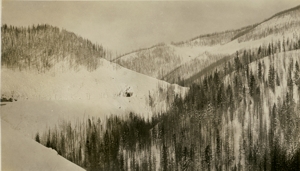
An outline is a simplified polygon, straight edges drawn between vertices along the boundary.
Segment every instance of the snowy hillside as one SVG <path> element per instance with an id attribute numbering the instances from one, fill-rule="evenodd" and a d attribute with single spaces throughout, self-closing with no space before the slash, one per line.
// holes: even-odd
<path id="1" fill-rule="evenodd" d="M 54 127 L 64 121 L 74 124 L 78 121 L 93 117 L 104 120 L 114 114 L 121 117 L 127 117 L 131 111 L 146 119 L 150 118 L 155 114 L 166 111 L 176 96 L 184 96 L 189 89 L 176 85 L 172 85 L 168 83 L 127 69 L 101 58 L 105 53 L 101 46 L 93 45 L 89 41 L 63 30 L 48 25 L 28 28 L 7 27 L 5 24 L 2 28 L 3 37 L 1 42 L 5 45 L 2 52 L 1 83 L 1 100 L 12 99 L 13 102 L 1 102 L 2 133 L 5 133 L 2 142 L 6 151 L 1 153 L 7 157 L 2 161 L 4 167 L 13 170 L 18 170 L 25 164 L 17 161 L 22 159 L 26 153 L 31 154 L 27 150 L 34 148 L 32 157 L 25 158 L 28 165 L 22 167 L 26 170 L 38 170 L 43 167 L 50 170 L 76 170 L 76 168 L 67 168 L 69 164 L 63 164 L 65 159 L 56 159 L 52 156 L 59 156 L 53 150 L 49 153 L 47 148 L 39 149 L 39 145 L 32 140 L 37 132 L 41 134 Z M 20 157 L 15 157 L 15 150 L 21 150 Z M 37 156 L 43 153 L 47 153 L 44 160 Z M 43 166 L 48 159 L 52 161 L 47 166 Z M 13 137 L 17 143 L 9 144 Z M 13 162 L 18 162 L 20 165 L 13 166 Z M 51 163 L 57 161 L 57 165 Z"/>
<path id="2" fill-rule="evenodd" d="M 158 91 L 160 87 L 164 93 L 168 87 L 172 87 L 177 94 L 181 91 L 183 93 L 187 90 L 176 85 L 171 85 L 167 83 L 145 75 L 137 73 L 109 62 L 101 58 L 100 66 L 97 70 L 90 72 L 83 68 L 78 69 L 78 71 L 73 70 L 69 70 L 68 62 L 62 62 L 56 65 L 48 72 L 44 74 L 40 74 L 33 70 L 28 70 L 20 71 L 8 69 L 4 67 L 2 69 L 2 96 L 11 97 L 21 100 L 21 99 L 28 100 L 34 99 L 45 100 L 97 100 L 109 97 L 126 97 L 126 93 L 132 93 L 131 97 L 136 98 L 144 98 Z"/>
<path id="3" fill-rule="evenodd" d="M 266 45 L 271 43 L 280 41 L 282 43 L 290 42 L 294 40 L 298 41 L 300 36 L 299 30 L 300 26 L 300 5 L 290 11 L 284 13 L 280 13 L 263 22 L 259 24 L 255 27 L 249 30 L 242 35 L 236 39 L 218 48 L 213 50 L 212 53 L 223 54 L 228 54 L 233 53 L 241 49 L 250 48 L 257 48 L 262 45 Z"/>
<path id="4" fill-rule="evenodd" d="M 119 57 L 114 61 L 122 66 L 143 74 L 148 75 L 152 77 L 160 79 L 161 78 L 167 73 L 168 73 L 173 69 L 181 65 L 183 62 L 193 58 L 194 56 L 190 54 L 186 53 L 188 51 L 182 51 L 178 54 L 176 47 L 169 45 L 159 45 L 161 46 L 157 46 L 147 49 L 131 53 L 124 56 Z"/>
<path id="5" fill-rule="evenodd" d="M 1 107 L 2 118 L 13 125 L 17 129 L 21 130 L 28 136 L 32 137 L 36 130 L 42 131 L 46 125 L 50 126 L 62 119 L 81 119 L 84 117 L 92 116 L 105 118 L 110 115 L 123 115 L 132 112 L 139 114 L 147 118 L 158 112 L 166 111 L 168 107 L 175 95 L 184 96 L 188 89 L 162 81 L 156 79 L 124 68 L 109 62 L 101 58 L 101 66 L 95 71 L 89 72 L 84 68 L 79 69 L 79 71 L 69 70 L 63 70 L 69 67 L 67 62 L 62 62 L 56 65 L 48 72 L 40 74 L 32 70 L 15 71 L 6 68 L 2 68 L 2 84 L 1 91 L 3 97 L 16 99 L 17 101 L 9 103 Z"/>
<path id="6" fill-rule="evenodd" d="M 1 66 L 1 159 L 3 170 L 108 170 L 292 170 L 300 170 L 300 114 L 300 6 L 281 12 L 259 23 L 238 29 L 209 34 L 201 35 L 183 42 L 167 44 L 160 44 L 128 53 L 115 58 L 110 52 L 99 45 L 65 30 L 45 24 L 27 27 L 18 27 L 2 25 L 1 30 L 2 37 Z"/>
<path id="7" fill-rule="evenodd" d="M 12 129 L 10 125 L 6 122 L 2 120 L 1 123 L 1 131 L 2 129 L 1 136 L 1 161 L 2 169 L 0 170 L 18 171 L 22 170 L 27 171 L 38 171 L 42 170 L 47 171 L 69 170 L 76 171 L 83 171 L 84 169 L 69 161 L 57 154 L 57 152 L 49 148 L 47 148 L 36 142 L 34 140 L 27 137 Z"/>
<path id="8" fill-rule="evenodd" d="M 133 53 L 131 53 L 119 58 L 116 62 L 125 67 L 147 75 L 173 83 L 178 83 L 178 76 L 182 79 L 186 79 L 196 74 L 206 67 L 199 66 L 195 69 L 190 70 L 190 68 L 195 68 L 197 63 L 204 63 L 208 66 L 216 61 L 243 49 L 256 49 L 263 45 L 267 45 L 274 42 L 285 42 L 298 41 L 300 36 L 299 32 L 300 22 L 299 14 L 300 8 L 299 6 L 292 9 L 279 13 L 268 19 L 260 23 L 241 28 L 236 30 L 232 30 L 199 36 L 184 42 L 175 43 L 145 50 L 141 50 Z M 209 62 L 206 58 L 207 53 L 213 56 Z M 160 53 L 153 53 L 158 48 L 160 49 Z M 143 65 L 150 66 L 152 67 L 143 67 Z M 171 59 L 174 61 L 167 60 L 165 59 Z"/>
<path id="9" fill-rule="evenodd" d="M 276 53 L 266 57 L 258 57 L 252 62 L 244 64 L 243 56 L 237 57 L 242 61 L 236 63 L 234 69 L 223 77 L 222 71 L 216 70 L 203 79 L 201 83 L 192 85 L 185 99 L 177 99 L 174 106 L 166 113 L 160 116 L 153 117 L 151 122 L 132 115 L 125 120 L 121 120 L 117 117 L 109 118 L 107 129 L 103 131 L 103 122 L 96 118 L 80 120 L 74 125 L 66 127 L 71 130 L 75 129 L 72 134 L 75 140 L 68 143 L 70 148 L 76 151 L 84 148 L 85 154 L 92 168 L 103 168 L 97 170 L 108 170 L 120 165 L 125 170 L 131 170 L 135 168 L 152 168 L 170 170 L 177 170 L 201 168 L 205 170 L 258 170 L 262 167 L 269 168 L 274 167 L 280 170 L 299 170 L 299 127 L 300 123 L 299 114 L 299 77 L 300 73 L 299 62 L 299 49 L 295 51 Z M 49 137 L 66 134 L 69 130 L 58 124 L 58 128 L 62 127 L 62 129 L 52 129 L 44 133 L 41 137 Z M 113 165 L 104 157 L 114 155 Z M 57 142 L 65 142 L 63 136 Z M 81 141 L 82 137 L 87 137 L 88 141 Z M 82 159 L 74 163 L 82 165 Z M 95 144 L 107 143 L 104 147 Z M 97 150 L 102 151 L 101 155 L 97 155 Z M 61 148 L 54 145 L 57 149 Z M 97 149 L 91 151 L 88 149 Z"/>
<path id="10" fill-rule="evenodd" d="M 156 46 L 148 49 L 142 50 L 125 55 L 118 58 L 114 61 L 122 66 L 143 74 L 159 79 L 161 79 L 177 68 L 187 63 L 200 56 L 204 53 L 208 51 L 213 51 L 214 48 L 221 46 L 217 44 L 213 46 L 207 45 L 197 46 L 191 45 L 185 46 L 181 46 L 170 44 L 165 44 L 167 45 Z"/>
<path id="11" fill-rule="evenodd" d="M 269 36 L 273 36 L 274 38 L 279 37 L 285 36 L 286 39 L 291 38 L 294 36 L 299 36 L 300 18 L 300 6 L 291 9 L 277 14 L 257 25 L 257 26 L 250 30 L 244 35 L 239 37 L 238 40 L 240 42 L 251 41 L 261 39 Z"/>
<path id="12" fill-rule="evenodd" d="M 187 47 L 190 46 L 209 46 L 222 45 L 227 43 L 238 37 L 249 30 L 251 30 L 256 25 L 252 25 L 244 27 L 243 27 L 239 29 L 231 30 L 227 30 L 222 32 L 218 32 L 209 34 L 200 35 L 187 41 L 183 42 L 173 43 L 174 45 L 182 47 L 183 46 Z"/>
<path id="13" fill-rule="evenodd" d="M 205 74 L 205 69 L 212 65 L 212 64 L 225 61 L 229 57 L 224 57 L 224 55 L 211 54 L 206 52 L 205 52 L 192 60 L 188 61 L 165 76 L 163 77 L 163 81 L 164 80 L 171 83 L 176 83 L 183 84 L 186 79 L 190 78 L 196 74 L 194 73 L 204 72 Z"/>

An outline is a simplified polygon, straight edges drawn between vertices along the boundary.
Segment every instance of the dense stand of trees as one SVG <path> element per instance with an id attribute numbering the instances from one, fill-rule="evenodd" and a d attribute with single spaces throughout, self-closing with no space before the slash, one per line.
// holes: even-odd
<path id="1" fill-rule="evenodd" d="M 100 64 L 99 58 L 104 58 L 110 55 L 101 45 L 94 44 L 88 40 L 62 29 L 45 24 L 28 27 L 15 27 L 4 24 L 1 28 L 2 45 L 1 58 L 1 65 L 11 69 L 17 69 L 21 70 L 26 69 L 32 69 L 44 72 L 49 69 L 55 64 L 68 58 L 69 66 L 75 68 L 81 65 L 85 66 L 89 71 L 95 70 Z"/>
<path id="2" fill-rule="evenodd" d="M 259 47 L 260 53 L 237 52 L 231 67 L 223 70 L 216 70 L 206 75 L 196 84 L 192 84 L 186 98 L 176 97 L 171 109 L 165 113 L 153 116 L 150 120 L 138 116 L 132 113 L 126 117 L 111 116 L 106 120 L 92 118 L 76 122 L 72 124 L 65 122 L 57 128 L 51 129 L 42 134 L 35 136 L 41 143 L 56 150 L 63 156 L 88 170 L 300 170 L 300 133 L 300 105 L 299 101 L 300 93 L 299 77 L 300 73 L 299 65 L 300 59 L 298 50 L 287 52 L 274 51 Z M 263 58 L 263 53 L 268 57 Z"/>
<path id="3" fill-rule="evenodd" d="M 139 158 L 139 154 L 135 154 L 144 149 L 149 149 L 151 141 L 150 129 L 156 125 L 158 121 L 150 120 L 146 121 L 146 120 L 131 113 L 127 117 L 121 118 L 114 116 L 112 116 L 104 122 L 96 118 L 90 118 L 80 121 L 78 120 L 74 123 L 62 121 L 59 126 L 45 131 L 41 136 L 37 133 L 35 137 L 36 141 L 44 145 L 57 151 L 59 155 L 61 155 L 71 161 L 88 170 L 127 170 L 130 168 L 139 167 L 134 158 Z M 130 164 L 128 162 L 130 158 Z"/>

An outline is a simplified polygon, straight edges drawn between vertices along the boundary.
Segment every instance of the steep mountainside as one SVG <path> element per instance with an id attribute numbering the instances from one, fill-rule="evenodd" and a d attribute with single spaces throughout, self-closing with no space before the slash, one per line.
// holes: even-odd
<path id="1" fill-rule="evenodd" d="M 45 129 L 44 125 L 51 127 L 64 118 L 69 118 L 72 123 L 79 119 L 90 116 L 104 118 L 110 115 L 124 115 L 130 112 L 134 112 L 148 119 L 153 115 L 167 110 L 174 99 L 175 95 L 185 96 L 189 88 L 184 88 L 177 85 L 172 85 L 168 83 L 124 68 L 109 62 L 102 58 L 101 63 L 99 68 L 91 72 L 87 71 L 84 67 L 79 69 L 79 71 L 67 70 L 63 68 L 69 68 L 67 62 L 57 64 L 49 71 L 41 74 L 36 71 L 15 71 L 6 68 L 2 68 L 1 87 L 2 98 L 10 98 L 18 100 L 1 106 L 1 119 L 5 120 L 27 135 L 32 137 L 37 129 L 41 132 Z"/>
<path id="2" fill-rule="evenodd" d="M 219 59 L 224 61 L 227 56 L 235 56 L 236 51 L 242 51 L 245 49 L 257 49 L 261 46 L 267 46 L 270 44 L 280 44 L 280 47 L 283 51 L 293 49 L 299 44 L 300 36 L 299 30 L 300 22 L 300 6 L 288 10 L 283 11 L 260 23 L 234 30 L 227 31 L 199 36 L 184 42 L 174 43 L 171 45 L 164 45 L 164 47 L 172 46 L 171 47 L 176 50 L 169 54 L 168 59 L 174 59 L 177 64 L 168 63 L 165 59 L 164 52 L 157 54 L 150 52 L 147 53 L 147 57 L 136 55 L 137 53 L 144 54 L 145 50 L 138 51 L 118 58 L 116 62 L 123 66 L 150 76 L 165 80 L 172 83 L 181 83 L 182 81 L 199 74 L 202 70 L 206 69 L 211 65 L 215 65 L 223 62 L 218 62 Z M 143 64 L 151 66 L 151 70 L 149 67 L 139 67 Z M 163 51 L 168 52 L 168 48 L 159 48 Z M 184 59 L 179 61 L 178 57 Z M 165 60 L 165 64 L 161 62 Z M 286 45 L 288 48 L 284 49 Z M 209 60 L 207 57 L 209 53 Z M 179 53 L 183 51 L 185 53 Z M 157 74 L 159 72 L 162 74 Z"/>
<path id="3" fill-rule="evenodd" d="M 227 72 L 223 71 L 216 71 L 205 74 L 204 79 L 193 85 L 185 98 L 176 98 L 172 108 L 166 113 L 152 117 L 151 121 L 132 114 L 127 117 L 111 117 L 106 120 L 107 126 L 105 130 L 102 129 L 104 124 L 96 119 L 87 119 L 73 125 L 74 131 L 74 141 L 68 142 L 67 146 L 75 151 L 84 149 L 86 158 L 82 160 L 76 151 L 75 161 L 78 165 L 87 166 L 92 170 L 160 170 L 213 170 L 285 170 L 292 171 L 300 169 L 300 151 L 299 144 L 300 118 L 299 114 L 300 106 L 299 99 L 300 91 L 300 65 L 299 49 L 287 52 L 279 52 L 263 57 L 256 54 L 251 62 L 243 60 L 242 56 L 236 58 L 231 70 Z M 57 134 L 64 135 L 69 129 L 62 129 L 57 133 L 57 129 L 52 129 L 41 136 L 44 140 Z M 59 151 L 61 147 L 51 142 L 49 146 Z M 64 138 L 60 136 L 58 142 L 64 142 Z M 87 137 L 88 141 L 81 141 L 81 137 Z M 73 158 L 65 153 L 66 158 Z M 83 128 L 84 131 L 75 131 Z M 74 148 L 74 142 L 78 143 Z M 47 146 L 46 141 L 42 143 Z"/>
<path id="4" fill-rule="evenodd" d="M 225 36 L 216 40 L 214 39 L 217 35 L 222 35 L 224 34 L 219 34 L 215 35 L 202 37 L 199 39 L 206 39 L 197 44 L 191 43 L 192 41 L 188 43 L 168 44 L 164 44 L 152 47 L 148 49 L 143 49 L 132 53 L 126 54 L 117 58 L 113 61 L 119 64 L 124 67 L 128 68 L 137 72 L 141 73 L 160 79 L 164 78 L 164 77 L 175 69 L 188 62 L 190 62 L 194 59 L 197 58 L 207 51 L 211 51 L 215 48 L 220 46 L 221 42 L 226 41 L 227 36 Z M 229 38 L 232 38 L 233 34 L 230 34 Z M 213 43 L 208 43 L 212 41 L 217 41 Z M 225 32 L 224 35 L 227 35 Z"/>
<path id="5" fill-rule="evenodd" d="M 176 67 L 181 64 L 183 59 L 175 53 L 175 49 L 173 47 L 166 45 L 162 44 L 162 45 L 155 46 L 151 48 L 135 52 L 118 58 L 113 61 L 117 63 L 124 67 L 128 68 L 140 73 L 151 76 L 155 78 L 161 78 L 164 74 L 169 72 L 171 67 L 172 68 Z"/>
<path id="6" fill-rule="evenodd" d="M 297 6 L 297 7 L 281 12 L 262 22 L 252 29 L 248 31 L 243 35 L 237 38 L 239 42 L 251 41 L 261 39 L 269 36 L 273 36 L 275 38 L 285 36 L 286 40 L 295 36 L 299 37 L 300 17 L 300 6 Z"/>
<path id="7" fill-rule="evenodd" d="M 252 25 L 244 27 L 239 29 L 233 30 L 228 30 L 226 31 L 209 34 L 201 35 L 184 42 L 180 42 L 174 43 L 173 44 L 177 46 L 205 46 L 222 45 L 227 43 L 238 37 L 246 32 L 247 32 L 252 29 L 257 25 L 255 24 L 256 25 Z"/>

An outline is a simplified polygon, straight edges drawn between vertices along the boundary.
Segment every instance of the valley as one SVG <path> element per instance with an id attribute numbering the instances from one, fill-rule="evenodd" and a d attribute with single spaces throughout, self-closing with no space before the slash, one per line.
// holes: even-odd
<path id="1" fill-rule="evenodd" d="M 111 51 L 102 46 L 69 31 L 47 24 L 41 24 L 36 26 L 20 27 L 3 24 L 1 28 L 1 120 L 2 168 L 8 170 L 86 170 L 90 171 L 109 170 L 264 170 L 300 170 L 300 105 L 299 101 L 300 95 L 300 6 L 288 9 L 255 24 L 231 30 L 201 35 L 185 41 L 159 44 L 120 55 L 113 56 Z"/>

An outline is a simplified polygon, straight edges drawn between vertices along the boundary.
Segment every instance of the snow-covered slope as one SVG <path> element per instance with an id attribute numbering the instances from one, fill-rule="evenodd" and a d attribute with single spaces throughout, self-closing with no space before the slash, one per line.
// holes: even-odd
<path id="1" fill-rule="evenodd" d="M 253 48 L 257 48 L 262 45 L 266 45 L 273 42 L 279 42 L 295 40 L 299 39 L 300 35 L 300 6 L 290 11 L 276 15 L 265 21 L 259 24 L 255 27 L 243 35 L 232 41 L 226 44 L 215 49 L 211 53 L 225 54 L 225 53 L 229 54 L 242 49 L 249 48 L 247 49 Z"/>
<path id="2" fill-rule="evenodd" d="M 67 160 L 61 156 L 57 154 L 57 152 L 40 144 L 29 138 L 12 129 L 10 125 L 6 122 L 2 120 L 1 123 L 1 158 L 2 170 L 13 171 L 42 171 L 40 170 L 47 171 L 61 171 L 65 170 L 65 171 L 69 170 L 76 171 L 83 171 L 84 169 Z"/>
<path id="3" fill-rule="evenodd" d="M 155 46 L 147 49 L 141 50 L 119 57 L 114 61 L 122 66 L 143 74 L 156 78 L 161 79 L 164 74 L 177 67 L 184 61 L 189 58 L 187 58 L 183 57 L 176 53 L 176 52 L 173 46 L 167 45 L 158 45 L 160 46 Z"/>
<path id="4" fill-rule="evenodd" d="M 1 118 L 13 126 L 13 128 L 22 131 L 26 136 L 33 137 L 35 133 L 44 131 L 46 127 L 50 127 L 56 124 L 61 120 L 65 119 L 74 122 L 78 119 L 83 119 L 89 117 L 99 117 L 103 119 L 111 115 L 125 115 L 131 112 L 141 115 L 147 118 L 152 116 L 153 114 L 167 110 L 168 107 L 175 95 L 184 96 L 188 89 L 177 85 L 172 85 L 166 82 L 132 71 L 109 62 L 101 58 L 101 65 L 97 70 L 90 72 L 83 68 L 79 68 L 76 71 L 68 69 L 68 62 L 62 62 L 56 65 L 48 72 L 40 74 L 33 70 L 14 71 L 6 68 L 2 68 L 2 83 L 1 92 L 2 96 L 11 97 L 18 100 L 11 103 L 9 102 L 0 108 L 1 112 Z"/>
<path id="5" fill-rule="evenodd" d="M 291 9 L 277 14 L 266 20 L 262 22 L 242 36 L 241 35 L 238 39 L 239 42 L 251 41 L 261 39 L 266 37 L 271 36 L 275 38 L 285 36 L 286 39 L 291 38 L 294 36 L 299 36 L 300 18 L 300 6 Z"/>
<path id="6" fill-rule="evenodd" d="M 190 72 L 189 68 L 195 68 L 195 60 L 200 61 L 205 60 L 206 52 L 215 56 L 223 55 L 223 57 L 230 55 L 242 49 L 254 49 L 264 45 L 268 45 L 269 43 L 298 40 L 300 36 L 300 6 L 299 6 L 292 9 L 279 13 L 260 23 L 234 30 L 224 31 L 224 32 L 202 35 L 185 42 L 171 44 L 139 51 L 126 55 L 118 59 L 117 62 L 123 66 L 156 78 L 169 81 L 174 79 L 166 79 L 167 77 L 178 78 L 178 76 L 185 75 L 182 79 L 188 75 L 193 75 L 199 72 L 199 69 Z M 168 53 L 171 60 L 176 61 L 175 64 L 169 64 L 173 61 L 162 60 L 165 58 L 164 53 Z M 139 65 L 149 65 L 154 66 L 155 63 L 155 70 L 145 67 L 139 67 Z M 161 54 L 151 53 L 160 47 Z M 212 62 L 205 62 L 208 63 L 213 63 L 216 58 L 212 58 Z M 138 54 L 147 54 L 145 55 L 136 55 Z M 144 58 L 148 60 L 142 60 Z M 157 61 L 161 61 L 158 64 Z M 202 67 L 200 66 L 200 72 Z"/>
<path id="7" fill-rule="evenodd" d="M 68 70 L 68 62 L 62 62 L 53 67 L 50 71 L 39 75 L 37 72 L 32 70 L 18 71 L 14 71 L 6 68 L 2 68 L 2 86 L 1 90 L 2 95 L 19 99 L 52 100 L 99 100 L 103 98 L 114 97 L 125 97 L 127 92 L 132 93 L 131 97 L 138 98 L 143 98 L 147 97 L 160 89 L 164 92 L 168 87 L 172 87 L 176 93 L 185 93 L 186 88 L 182 88 L 176 85 L 171 85 L 167 83 L 145 75 L 137 73 L 105 60 L 101 59 L 101 65 L 97 70 L 90 72 L 81 67 L 78 71 Z"/>
<path id="8" fill-rule="evenodd" d="M 161 79 L 171 72 L 175 69 L 197 58 L 207 51 L 211 51 L 221 45 L 216 45 L 212 46 L 208 45 L 196 46 L 193 45 L 189 46 L 178 46 L 170 44 L 165 44 L 167 45 L 163 45 L 142 50 L 125 55 L 115 60 L 115 62 L 125 67 L 140 73 L 156 78 Z"/>

